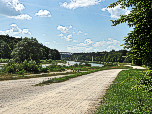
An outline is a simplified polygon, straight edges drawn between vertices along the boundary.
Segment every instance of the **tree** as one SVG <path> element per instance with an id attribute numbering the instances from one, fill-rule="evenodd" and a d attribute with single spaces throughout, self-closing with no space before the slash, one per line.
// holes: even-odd
<path id="1" fill-rule="evenodd" d="M 9 58 L 10 60 L 10 57 L 11 49 L 5 41 L 1 40 L 0 41 L 0 50 L 1 58 Z"/>
<path id="2" fill-rule="evenodd" d="M 129 27 L 134 26 L 134 31 L 131 31 L 131 33 L 128 33 L 128 36 L 124 38 L 125 44 L 122 44 L 122 46 L 125 45 L 124 48 L 125 49 L 131 49 L 131 53 L 130 56 L 134 61 L 141 60 L 142 60 L 143 63 L 142 64 L 152 67 L 152 28 L 152 0 L 118 0 L 118 1 L 112 4 L 109 5 L 108 8 L 112 8 L 120 4 L 122 9 L 125 9 L 125 7 L 131 7 L 133 6 L 131 13 L 127 15 L 120 15 L 120 18 L 116 20 L 115 21 L 111 20 L 113 24 L 112 26 L 115 26 L 121 23 L 128 22 Z"/>
<path id="3" fill-rule="evenodd" d="M 40 48 L 40 46 L 37 40 L 35 40 L 37 39 L 32 37 L 31 39 L 26 37 L 22 40 L 23 41 L 18 42 L 15 48 L 11 54 L 15 62 L 19 62 L 19 63 L 24 61 L 26 59 L 27 61 L 34 60 L 37 62 L 35 63 L 39 63 L 40 61 L 41 55 L 42 57 L 42 52 Z"/>

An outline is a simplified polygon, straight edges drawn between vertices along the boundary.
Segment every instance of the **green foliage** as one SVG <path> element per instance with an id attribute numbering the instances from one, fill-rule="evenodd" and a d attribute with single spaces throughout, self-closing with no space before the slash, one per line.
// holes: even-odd
<path id="1" fill-rule="evenodd" d="M 87 66 L 92 67 L 90 66 L 92 65 L 87 62 L 85 62 L 85 66 Z"/>
<path id="2" fill-rule="evenodd" d="M 81 64 L 85 62 L 85 60 L 91 62 L 92 62 L 92 55 L 93 57 L 93 62 L 99 63 L 100 64 L 102 62 L 121 62 L 121 63 L 125 61 L 127 62 L 131 62 L 132 59 L 128 58 L 130 57 L 125 58 L 125 56 L 128 56 L 127 53 L 129 51 L 125 50 L 121 50 L 117 51 L 113 50 L 109 52 L 98 52 L 94 53 L 96 52 L 86 53 L 74 53 L 70 56 L 62 55 L 62 58 L 66 60 L 74 60 L 78 55 L 78 60 L 80 63 Z"/>
<path id="3" fill-rule="evenodd" d="M 51 65 L 47 67 L 50 73 L 52 70 L 54 72 L 58 72 L 65 71 L 65 68 L 60 65 L 51 64 Z"/>
<path id="4" fill-rule="evenodd" d="M 17 43 L 16 47 L 11 54 L 12 55 L 15 62 L 19 62 L 20 63 L 24 61 L 26 59 L 28 61 L 32 60 L 31 59 L 36 61 L 36 63 L 39 63 L 40 61 L 40 59 L 42 55 L 39 45 L 38 40 L 37 42 L 36 38 L 32 38 L 30 39 L 25 37 L 23 40 Z"/>
<path id="5" fill-rule="evenodd" d="M 96 110 L 96 114 L 100 114 L 104 112 L 104 114 L 113 114 L 117 113 L 124 114 L 150 114 L 152 110 L 152 102 L 151 95 L 152 97 L 152 92 L 148 92 L 149 90 L 149 86 L 146 86 L 145 88 L 144 84 L 139 84 L 141 83 L 141 79 L 143 79 L 145 74 L 145 70 L 140 70 L 142 69 L 137 70 L 133 69 L 134 70 L 124 70 L 120 72 L 115 80 L 112 85 L 108 88 L 106 93 L 102 98 L 101 104 L 97 111 Z"/>
<path id="6" fill-rule="evenodd" d="M 0 57 L 3 58 L 10 58 L 10 56 L 9 56 L 11 52 L 11 49 L 8 44 L 4 41 L 0 39 L 0 54 L 1 56 Z"/>
<path id="7" fill-rule="evenodd" d="M 13 72 L 11 73 L 13 73 L 21 71 L 24 69 L 24 70 L 29 72 L 38 73 L 40 70 L 41 72 L 41 66 L 37 65 L 36 66 L 36 62 L 32 60 L 28 62 L 27 61 L 26 59 L 22 64 L 22 62 L 20 63 L 16 63 L 13 61 L 10 62 L 5 66 L 4 71 L 5 71 L 9 73 Z"/>
<path id="8" fill-rule="evenodd" d="M 129 55 L 134 61 L 134 63 L 139 65 L 143 64 L 151 67 L 152 70 L 152 28 L 152 6 L 152 1 L 150 0 L 118 0 L 118 1 L 112 4 L 110 4 L 109 8 L 112 8 L 118 5 L 119 4 L 123 7 L 121 8 L 130 7 L 134 6 L 133 7 L 131 13 L 127 15 L 121 15 L 120 19 L 116 20 L 115 21 L 111 20 L 113 24 L 112 26 L 115 26 L 121 23 L 128 22 L 129 27 L 133 27 L 134 25 L 134 30 L 127 34 L 129 35 L 124 39 L 125 43 L 122 45 L 126 45 L 124 47 L 124 49 L 131 49 L 131 54 Z"/>
<path id="9" fill-rule="evenodd" d="M 19 38 L 11 37 L 8 35 L 0 35 L 0 44 L 1 48 L 0 53 L 0 57 L 7 59 L 11 59 L 12 57 L 11 52 L 12 54 L 13 49 L 15 49 L 17 45 L 21 40 L 22 43 L 22 38 Z M 40 45 L 38 42 L 39 48 L 41 51 L 42 57 L 41 55 L 40 59 L 45 59 L 60 60 L 60 52 L 59 54 L 58 50 L 54 49 L 51 49 L 45 46 L 43 46 L 42 42 Z M 24 44 L 20 47 L 24 47 L 24 45 L 26 45 L 27 47 L 28 48 L 31 46 L 31 47 L 33 46 L 35 47 L 34 43 L 32 45 L 30 44 L 28 42 L 28 44 L 26 43 L 26 44 Z M 17 56 L 16 59 L 16 61 L 19 61 L 17 62 L 21 61 L 20 58 L 22 56 Z M 22 54 L 24 53 L 25 54 L 24 57 L 27 54 L 24 52 L 19 53 Z M 34 49 L 33 51 L 32 54 L 36 55 L 34 54 L 36 53 L 33 53 L 34 52 L 36 51 Z M 31 59 L 29 58 L 25 58 L 29 61 L 28 59 Z M 36 43 L 35 40 L 32 41 Z M 33 59 L 34 61 L 34 58 L 30 58 Z M 29 44 L 29 46 L 27 46 L 27 45 Z M 24 49 L 26 48 L 21 48 Z M 37 50 L 36 47 L 35 49 Z M 2 46 L 3 45 L 5 46 Z"/>

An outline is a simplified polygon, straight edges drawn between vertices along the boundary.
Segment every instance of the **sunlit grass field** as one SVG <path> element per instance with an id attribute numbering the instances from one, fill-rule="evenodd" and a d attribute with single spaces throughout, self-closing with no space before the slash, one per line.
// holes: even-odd
<path id="1" fill-rule="evenodd" d="M 114 81 L 112 85 L 107 90 L 105 96 L 102 98 L 100 107 L 97 110 L 95 114 L 152 114 L 152 81 L 149 76 L 146 76 L 145 70 L 134 69 L 130 69 L 128 70 L 124 70 L 119 73 L 117 77 Z"/>

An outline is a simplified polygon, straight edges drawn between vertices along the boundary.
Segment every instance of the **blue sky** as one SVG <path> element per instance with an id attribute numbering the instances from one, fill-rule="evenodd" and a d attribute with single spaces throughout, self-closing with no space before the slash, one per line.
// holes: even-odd
<path id="1" fill-rule="evenodd" d="M 113 22 L 109 21 L 118 19 L 120 14 L 129 14 L 131 9 L 122 9 L 118 6 L 114 8 L 107 8 L 110 4 L 118 0 L 0 0 L 0 35 L 4 35 L 8 34 L 17 38 L 22 36 L 23 38 L 26 37 L 30 38 L 33 37 L 37 39 L 39 43 L 41 43 L 52 49 L 56 49 L 62 52 L 96 52 L 109 51 L 113 49 L 118 50 L 123 49 L 123 46 L 119 46 L 124 43 L 123 39 L 129 32 L 134 29 L 129 27 L 126 23 L 115 26 L 111 26 Z"/>

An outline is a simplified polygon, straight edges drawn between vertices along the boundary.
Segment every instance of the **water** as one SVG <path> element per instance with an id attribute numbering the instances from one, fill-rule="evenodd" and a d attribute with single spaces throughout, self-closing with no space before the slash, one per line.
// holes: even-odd
<path id="1" fill-rule="evenodd" d="M 63 65 L 68 66 L 73 65 L 77 63 L 78 64 L 81 62 L 68 61 L 66 62 L 68 63 Z M 92 65 L 90 66 L 97 66 L 101 67 L 105 65 L 102 64 L 90 63 L 88 63 Z M 43 68 L 47 68 L 45 67 L 50 65 L 42 65 Z M 81 63 L 84 64 L 86 63 Z M 69 65 L 68 64 L 69 62 Z"/>
<path id="2" fill-rule="evenodd" d="M 105 65 L 102 64 L 90 63 L 88 63 L 92 65 L 90 66 L 97 66 L 101 67 Z M 73 65 L 77 63 L 78 65 L 80 62 L 68 61 L 66 62 L 69 63 L 71 65 Z M 83 64 L 85 64 L 84 62 Z M 68 66 L 69 66 L 69 65 L 68 64 Z"/>
<path id="3" fill-rule="evenodd" d="M 0 70 L 4 67 L 0 66 Z"/>

